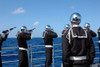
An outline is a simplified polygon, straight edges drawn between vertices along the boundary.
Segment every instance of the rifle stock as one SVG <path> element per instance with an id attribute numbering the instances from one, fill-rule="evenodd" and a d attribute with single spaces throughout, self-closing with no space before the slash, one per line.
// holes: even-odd
<path id="1" fill-rule="evenodd" d="M 12 27 L 14 28 L 11 28 L 7 30 L 2 31 L 2 33 L 6 33 L 16 28 L 17 27 Z"/>

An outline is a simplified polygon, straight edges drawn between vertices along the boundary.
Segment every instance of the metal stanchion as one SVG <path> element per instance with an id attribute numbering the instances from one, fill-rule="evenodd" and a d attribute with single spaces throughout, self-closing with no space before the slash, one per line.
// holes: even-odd
<path id="1" fill-rule="evenodd" d="M 33 63 L 32 54 L 32 44 L 31 46 L 31 67 L 33 67 Z"/>
<path id="2" fill-rule="evenodd" d="M 54 55 L 54 48 L 52 49 L 53 55 L 53 67 L 54 67 L 55 63 L 54 58 L 55 58 Z"/>

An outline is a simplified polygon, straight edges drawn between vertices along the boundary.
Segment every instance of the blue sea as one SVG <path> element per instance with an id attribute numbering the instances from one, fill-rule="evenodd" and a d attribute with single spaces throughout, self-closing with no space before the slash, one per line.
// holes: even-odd
<path id="1" fill-rule="evenodd" d="M 42 45 L 44 45 L 44 42 L 42 38 L 32 38 L 31 40 L 27 41 L 29 48 L 29 67 L 31 67 L 31 50 L 31 46 Z M 9 38 L 3 43 L 2 48 L 11 47 L 18 47 L 17 39 L 15 38 Z M 9 61 L 13 61 L 18 60 L 18 55 L 13 55 L 15 56 L 2 56 L 2 62 Z M 14 48 L 16 49 L 6 49 L 4 50 L 3 48 L 2 52 L 2 55 L 9 54 L 18 54 L 18 48 Z M 11 62 L 9 63 L 3 63 L 3 67 L 18 67 L 18 62 L 12 62 L 14 63 Z M 45 58 L 45 53 L 34 54 L 33 52 L 32 56 L 33 54 L 32 58 L 34 59 L 39 58 Z M 55 58 L 55 59 L 54 64 L 55 62 L 55 67 L 61 67 L 62 59 L 63 58 Z M 34 52 L 45 51 L 45 47 L 44 46 L 42 47 L 33 47 L 32 50 Z M 45 64 L 45 59 L 41 59 L 43 60 L 33 60 L 33 65 Z M 54 44 L 61 44 L 62 39 L 60 38 L 55 38 L 54 40 Z M 99 41 L 98 40 L 97 36 L 96 38 L 93 38 L 93 40 L 96 48 L 97 47 L 98 47 L 98 43 L 95 41 Z M 54 46 L 54 50 L 56 51 L 57 50 L 61 50 L 61 45 L 57 45 L 59 46 Z M 54 55 L 55 57 L 58 56 L 62 56 L 62 52 L 55 52 Z M 98 63 L 99 61 L 99 59 L 95 59 L 94 62 L 94 63 Z M 97 52 L 99 52 L 99 48 L 97 48 L 94 50 Z M 99 58 L 100 55 L 98 54 L 96 54 L 96 58 Z M 45 66 L 41 66 L 39 67 L 43 67 Z"/>

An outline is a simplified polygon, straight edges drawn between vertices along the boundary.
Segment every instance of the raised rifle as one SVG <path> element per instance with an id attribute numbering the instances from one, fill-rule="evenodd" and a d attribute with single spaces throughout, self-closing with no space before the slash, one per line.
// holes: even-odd
<path id="1" fill-rule="evenodd" d="M 33 28 L 33 29 L 28 30 L 28 32 L 31 32 L 35 29 L 37 28 Z"/>
<path id="2" fill-rule="evenodd" d="M 7 30 L 2 31 L 2 33 L 6 33 L 16 28 L 17 27 L 12 27 L 14 28 L 11 28 Z"/>

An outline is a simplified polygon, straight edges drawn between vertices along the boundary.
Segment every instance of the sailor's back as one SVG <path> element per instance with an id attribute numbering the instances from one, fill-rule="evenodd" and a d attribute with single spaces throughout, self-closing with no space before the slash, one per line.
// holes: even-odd
<path id="1" fill-rule="evenodd" d="M 27 33 L 21 33 L 23 32 L 19 33 L 17 38 L 19 47 L 22 47 L 27 48 L 27 42 L 26 41 L 31 39 L 31 34 Z"/>
<path id="2" fill-rule="evenodd" d="M 89 67 L 87 66 L 93 63 L 93 60 L 95 56 L 95 50 L 91 35 L 89 34 L 91 33 L 89 33 L 83 29 L 79 26 L 81 19 L 81 17 L 79 13 L 73 13 L 71 17 L 71 19 L 72 29 L 71 29 L 63 36 L 62 41 L 62 47 L 63 61 L 63 67 Z"/>

